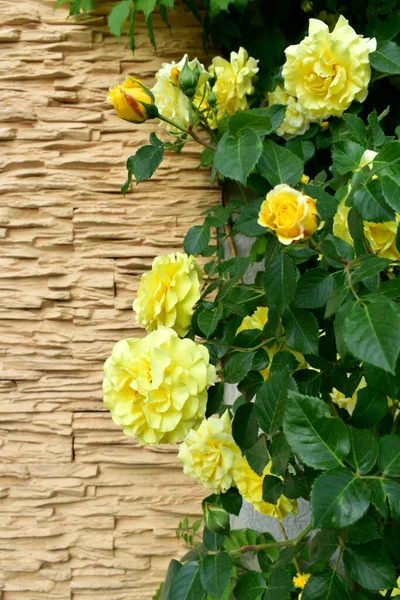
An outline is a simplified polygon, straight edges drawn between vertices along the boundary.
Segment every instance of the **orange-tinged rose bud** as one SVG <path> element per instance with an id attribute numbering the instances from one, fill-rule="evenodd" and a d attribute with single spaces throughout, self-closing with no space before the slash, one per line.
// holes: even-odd
<path id="1" fill-rule="evenodd" d="M 288 245 L 297 240 L 305 240 L 311 237 L 318 227 L 318 220 L 316 204 L 316 200 L 291 187 L 286 184 L 279 184 L 267 194 L 266 199 L 262 204 L 260 209 L 258 223 L 262 226 L 266 227 L 274 231 L 281 243 Z"/>
<path id="2" fill-rule="evenodd" d="M 128 76 L 123 84 L 119 84 L 111 88 L 107 97 L 107 101 L 113 106 L 118 116 L 125 120 L 136 123 L 141 123 L 150 118 L 154 118 L 159 114 L 154 104 L 154 97 L 151 91 L 138 79 Z"/>

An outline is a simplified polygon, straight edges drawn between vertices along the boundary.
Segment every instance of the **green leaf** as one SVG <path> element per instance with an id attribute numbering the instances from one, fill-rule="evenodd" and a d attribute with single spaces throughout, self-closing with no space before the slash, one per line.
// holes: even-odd
<path id="1" fill-rule="evenodd" d="M 358 474 L 362 475 L 367 473 L 372 469 L 376 462 L 378 454 L 379 445 L 378 441 L 369 430 L 361 430 L 353 427 L 349 427 L 349 431 L 351 443 L 351 448 L 350 453 L 347 459 L 351 466 Z"/>
<path id="2" fill-rule="evenodd" d="M 400 477 L 400 435 L 391 434 L 383 436 L 380 442 L 378 465 L 382 474 L 388 477 Z"/>
<path id="3" fill-rule="evenodd" d="M 258 428 L 255 410 L 253 404 L 247 403 L 240 406 L 236 412 L 232 424 L 232 436 L 244 455 L 248 449 L 253 447 L 257 440 L 258 434 Z"/>
<path id="4" fill-rule="evenodd" d="M 350 113 L 343 113 L 342 118 L 345 123 L 347 127 L 348 134 L 359 144 L 364 145 L 367 143 L 366 134 L 366 128 L 364 122 L 358 117 Z"/>
<path id="5" fill-rule="evenodd" d="M 302 600 L 350 600 L 349 592 L 346 584 L 342 577 L 336 572 L 332 570 L 325 570 L 313 574 L 307 583 L 302 594 Z"/>
<path id="6" fill-rule="evenodd" d="M 381 368 L 394 374 L 397 360 L 400 350 L 400 314 L 398 308 L 391 300 L 383 301 L 376 300 L 367 304 L 355 303 L 344 322 L 344 341 L 353 355 L 360 360 L 370 363 L 376 367 Z"/>
<path id="7" fill-rule="evenodd" d="M 305 396 L 289 390 L 288 401 L 284 421 L 284 430 L 285 436 L 294 453 L 306 464 L 316 469 L 328 470 L 339 466 L 350 451 L 350 440 L 347 428 L 341 419 L 329 416 L 329 408 L 320 398 Z"/>
<path id="8" fill-rule="evenodd" d="M 352 419 L 357 426 L 361 428 L 368 428 L 378 423 L 387 413 L 387 400 L 385 395 L 380 391 L 376 391 L 368 387 L 360 389 L 357 393 L 357 403 L 352 415 Z"/>
<path id="9" fill-rule="evenodd" d="M 352 272 L 351 279 L 353 284 L 357 283 L 369 277 L 376 275 L 383 270 L 388 267 L 391 262 L 389 259 L 381 258 L 371 255 L 365 260 L 364 260 L 356 270 Z"/>
<path id="10" fill-rule="evenodd" d="M 285 474 L 288 464 L 291 452 L 290 446 L 288 444 L 284 435 L 282 433 L 280 436 L 273 440 L 269 447 L 269 452 L 272 462 L 271 469 L 271 473 L 282 476 Z"/>
<path id="11" fill-rule="evenodd" d="M 199 563 L 195 561 L 187 563 L 182 567 L 174 578 L 171 585 L 169 597 L 175 600 L 203 600 L 205 597 L 205 593 L 200 581 L 200 570 Z"/>
<path id="12" fill-rule="evenodd" d="M 200 328 L 207 338 L 214 332 L 218 325 L 218 324 L 222 317 L 222 307 L 219 305 L 208 308 L 205 308 L 198 314 L 197 321 Z"/>
<path id="13" fill-rule="evenodd" d="M 148 19 L 154 10 L 157 3 L 157 0 L 135 0 L 135 9 L 138 10 L 143 11 L 145 19 Z"/>
<path id="14" fill-rule="evenodd" d="M 232 569 L 232 563 L 229 555 L 225 552 L 220 552 L 216 554 L 207 556 L 202 562 L 200 568 L 200 577 L 201 583 L 206 593 L 212 596 L 213 600 L 222 600 L 227 589 L 230 581 Z"/>
<path id="15" fill-rule="evenodd" d="M 375 222 L 382 222 L 394 220 L 396 214 L 388 205 L 382 192 L 380 181 L 376 179 L 368 182 L 354 191 L 354 207 L 363 220 Z"/>
<path id="16" fill-rule="evenodd" d="M 243 546 L 253 545 L 257 544 L 258 534 L 254 531 L 250 529 L 246 529 L 242 530 L 232 530 L 229 535 L 224 541 L 224 549 L 229 552 L 235 549 L 237 549 Z"/>
<path id="17" fill-rule="evenodd" d="M 109 28 L 111 33 L 119 37 L 121 36 L 121 33 L 123 24 L 128 17 L 131 9 L 131 0 L 124 0 L 114 6 L 111 10 L 108 17 L 108 22 Z"/>
<path id="18" fill-rule="evenodd" d="M 246 458 L 251 468 L 261 477 L 265 467 L 269 461 L 269 456 L 265 436 L 261 435 L 256 442 L 251 448 L 246 451 Z"/>
<path id="19" fill-rule="evenodd" d="M 275 306 L 281 314 L 286 306 L 290 304 L 294 296 L 296 288 L 296 280 L 294 264 L 292 259 L 288 256 L 286 252 L 282 252 L 267 265 L 263 281 L 264 289 L 266 293 L 269 306 Z"/>
<path id="20" fill-rule="evenodd" d="M 338 539 L 338 533 L 333 530 L 326 530 L 322 529 L 313 537 L 309 547 L 310 553 L 310 559 L 314 562 L 323 562 L 328 561 L 337 549 L 339 544 Z"/>
<path id="21" fill-rule="evenodd" d="M 234 229 L 246 236 L 251 237 L 261 235 L 265 233 L 265 227 L 258 224 L 258 221 L 261 204 L 265 199 L 261 198 L 252 201 L 245 205 L 234 224 Z"/>
<path id="22" fill-rule="evenodd" d="M 292 152 L 268 139 L 264 142 L 261 155 L 257 165 L 258 170 L 270 183 L 273 187 L 281 183 L 286 183 L 287 185 L 294 186 L 298 183 L 304 171 L 304 164 L 302 160 Z"/>
<path id="23" fill-rule="evenodd" d="M 286 148 L 298 156 L 303 162 L 307 162 L 309 160 L 314 156 L 315 152 L 315 148 L 314 144 L 310 141 L 306 141 L 299 138 L 295 138 L 289 140 L 286 144 Z"/>
<path id="24" fill-rule="evenodd" d="M 400 74 L 400 49 L 399 45 L 391 41 L 385 41 L 379 44 L 378 49 L 369 56 L 371 66 L 381 73 Z"/>
<path id="25" fill-rule="evenodd" d="M 229 357 L 224 367 L 225 381 L 227 383 L 236 383 L 240 381 L 245 377 L 252 367 L 253 360 L 255 356 L 255 352 L 233 352 Z"/>
<path id="26" fill-rule="evenodd" d="M 203 225 L 199 226 L 194 226 L 190 228 L 186 235 L 184 239 L 184 249 L 187 254 L 199 255 L 207 247 L 210 240 L 210 228 L 208 224 L 204 223 Z"/>
<path id="27" fill-rule="evenodd" d="M 153 132 L 150 136 L 151 145 L 142 146 L 136 153 L 133 160 L 132 168 L 137 184 L 151 177 L 162 161 L 164 153 L 164 145 Z"/>
<path id="28" fill-rule="evenodd" d="M 275 131 L 281 124 L 285 118 L 287 106 L 278 104 L 273 104 L 267 108 L 267 112 L 271 120 L 271 132 Z"/>
<path id="29" fill-rule="evenodd" d="M 167 572 L 165 580 L 161 591 L 160 600 L 169 600 L 170 596 L 170 592 L 172 583 L 180 569 L 182 568 L 182 564 L 178 561 L 174 559 L 170 561 Z"/>
<path id="30" fill-rule="evenodd" d="M 397 212 L 400 212 L 400 177 L 390 173 L 380 178 L 381 188 L 385 199 L 387 203 L 391 208 Z"/>
<path id="31" fill-rule="evenodd" d="M 398 482 L 391 480 L 385 480 L 381 483 L 383 484 L 383 489 L 388 498 L 390 507 L 391 515 L 392 519 L 399 521 L 400 519 L 400 485 Z"/>
<path id="32" fill-rule="evenodd" d="M 282 424 L 287 402 L 288 389 L 295 391 L 296 387 L 287 370 L 272 374 L 262 385 L 257 394 L 255 402 L 255 409 L 259 426 L 266 433 L 271 435 L 280 428 Z"/>
<path id="33" fill-rule="evenodd" d="M 309 269 L 305 274 L 301 276 L 298 282 L 295 304 L 301 308 L 317 308 L 325 305 L 335 288 L 333 274 L 321 268 Z"/>
<path id="34" fill-rule="evenodd" d="M 275 567 L 272 572 L 268 582 L 267 590 L 264 596 L 263 600 L 284 600 L 293 589 L 293 582 L 291 577 L 289 573 L 283 568 L 279 568 Z"/>
<path id="35" fill-rule="evenodd" d="M 307 184 L 303 188 L 304 193 L 313 198 L 317 200 L 317 209 L 320 216 L 322 220 L 326 220 L 334 217 L 336 213 L 339 203 L 338 199 L 333 196 L 322 189 L 322 188 Z"/>
<path id="36" fill-rule="evenodd" d="M 280 478 L 273 475 L 266 475 L 263 480 L 262 497 L 265 502 L 272 504 L 276 504 L 283 491 L 283 482 Z"/>
<path id="37" fill-rule="evenodd" d="M 286 342 L 290 349 L 308 354 L 316 354 L 318 350 L 318 342 L 319 338 L 317 321 L 312 313 L 303 309 L 295 309 L 287 308 L 283 316 L 283 322 L 286 334 Z"/>
<path id="38" fill-rule="evenodd" d="M 223 176 L 240 182 L 245 185 L 248 176 L 255 166 L 262 152 L 262 143 L 258 135 L 249 128 L 239 137 L 224 134 L 219 143 L 215 154 L 213 163 L 216 170 Z"/>
<path id="39" fill-rule="evenodd" d="M 352 578 L 364 588 L 374 590 L 378 590 L 392 588 L 396 585 L 395 569 L 391 562 L 383 552 L 380 546 L 376 546 L 373 544 L 369 543 L 346 548 L 343 557 L 345 566 Z"/>
<path id="40" fill-rule="evenodd" d="M 333 161 L 335 169 L 339 175 L 345 174 L 351 171 L 356 171 L 359 167 L 360 160 L 364 152 L 364 147 L 350 140 L 345 140 L 336 144 L 332 154 Z"/>
<path id="41" fill-rule="evenodd" d="M 205 167 L 209 167 L 212 165 L 214 157 L 215 151 L 211 148 L 205 147 L 201 153 L 200 158 L 200 162 L 201 166 Z"/>
<path id="42" fill-rule="evenodd" d="M 258 133 L 258 135 L 264 135 L 270 133 L 272 124 L 267 109 L 259 108 L 249 110 L 235 113 L 229 120 L 229 134 L 240 136 L 248 129 L 250 129 Z"/>
<path id="43" fill-rule="evenodd" d="M 217 533 L 211 530 L 204 526 L 203 535 L 203 540 L 204 544 L 208 550 L 212 551 L 216 551 L 220 549 L 225 539 L 225 535 Z"/>
<path id="44" fill-rule="evenodd" d="M 382 537 L 378 530 L 378 524 L 375 520 L 368 516 L 364 516 L 363 518 L 358 521 L 348 528 L 346 530 L 345 534 L 346 544 L 360 544 L 379 539 Z"/>
<path id="45" fill-rule="evenodd" d="M 370 491 L 370 498 L 371 502 L 380 513 L 386 521 L 388 519 L 389 513 L 388 507 L 386 501 L 386 492 L 383 486 L 383 480 L 372 479 L 370 480 L 366 480 L 366 483 Z"/>
<path id="46" fill-rule="evenodd" d="M 234 515 L 237 516 L 239 515 L 242 504 L 242 498 L 237 489 L 235 488 L 231 488 L 224 493 L 219 494 L 219 499 L 222 506 L 225 510 Z"/>
<path id="47" fill-rule="evenodd" d="M 266 588 L 266 583 L 261 574 L 255 571 L 248 571 L 238 579 L 237 583 L 234 590 L 235 598 L 237 600 L 259 600 L 264 593 Z"/>
<path id="48" fill-rule="evenodd" d="M 316 528 L 339 529 L 346 527 L 359 520 L 365 513 L 370 503 L 369 496 L 369 492 L 365 485 L 347 469 L 339 468 L 322 474 L 315 481 L 311 493 L 311 505 L 313 518 L 313 522 Z"/>
<path id="49" fill-rule="evenodd" d="M 302 369 L 295 372 L 293 376 L 299 392 L 305 395 L 318 396 L 323 382 L 323 375 L 319 371 L 312 369 Z"/>

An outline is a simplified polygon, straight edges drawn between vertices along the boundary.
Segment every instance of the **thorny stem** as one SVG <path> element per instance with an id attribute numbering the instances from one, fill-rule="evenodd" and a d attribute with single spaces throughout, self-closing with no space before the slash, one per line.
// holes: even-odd
<path id="1" fill-rule="evenodd" d="M 191 126 L 189 126 L 189 127 L 186 131 L 192 138 L 200 144 L 206 147 L 215 151 L 217 149 L 216 146 L 207 142 L 201 138 L 192 130 Z"/>
<path id="2" fill-rule="evenodd" d="M 353 295 L 356 299 L 358 301 L 360 301 L 360 298 L 354 288 L 352 283 L 350 269 L 349 271 L 349 266 L 348 263 L 345 267 L 346 278 L 348 286 L 351 291 Z"/>
<path id="3" fill-rule="evenodd" d="M 237 255 L 236 247 L 235 246 L 234 241 L 231 234 L 231 226 L 228 222 L 225 226 L 225 232 L 229 246 L 230 246 L 230 250 L 232 257 L 236 257 Z"/>
<path id="4" fill-rule="evenodd" d="M 167 117 L 159 113 L 158 116 L 159 119 L 171 125 L 181 131 L 191 136 L 194 140 L 200 144 L 213 150 L 216 150 L 216 146 L 210 144 L 201 138 L 194 132 L 190 126 L 186 129 L 182 127 Z"/>
<path id="5" fill-rule="evenodd" d="M 279 542 L 273 542 L 262 544 L 243 546 L 234 550 L 230 553 L 243 553 L 252 551 L 257 552 L 265 549 L 269 549 L 278 547 L 290 547 L 295 546 L 303 542 L 303 540 L 313 528 L 311 522 L 297 537 L 291 540 L 287 540 Z"/>
<path id="6" fill-rule="evenodd" d="M 278 521 L 279 528 L 285 540 L 288 541 L 288 539 L 289 539 L 285 530 L 281 522 Z M 293 557 L 293 562 L 296 568 L 297 573 L 301 574 L 302 572 L 298 561 L 296 557 Z"/>

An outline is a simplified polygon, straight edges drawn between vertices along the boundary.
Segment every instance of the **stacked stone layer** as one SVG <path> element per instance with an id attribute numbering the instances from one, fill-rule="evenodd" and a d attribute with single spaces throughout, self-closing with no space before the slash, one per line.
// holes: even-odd
<path id="1" fill-rule="evenodd" d="M 209 186 L 209 172 L 198 170 L 198 148 L 190 145 L 181 156 L 168 156 L 152 180 L 132 189 L 124 199 L 120 192 L 126 158 L 145 142 L 155 122 L 136 127 L 117 119 L 104 100 L 108 87 L 133 72 L 151 86 L 160 63 L 180 58 L 184 52 L 201 57 L 201 30 L 195 19 L 180 7 L 170 17 L 170 32 L 157 16 L 154 23 L 158 52 L 150 46 L 143 20 L 137 20 L 137 49 L 133 57 L 126 36 L 120 41 L 108 33 L 105 15 L 113 3 L 103 3 L 98 13 L 84 20 L 67 19 L 67 9 L 53 10 L 54 0 L 0 1 L 0 279 L 0 600 L 148 600 L 163 577 L 169 560 L 183 550 L 175 535 L 176 524 L 186 515 L 195 519 L 199 511 L 201 488 L 184 477 L 173 447 L 143 448 L 121 433 L 102 406 L 102 365 L 117 339 L 140 334 L 131 307 L 141 274 L 149 267 L 155 255 L 181 249 L 183 235 L 205 208 L 219 201 L 219 192 Z"/>

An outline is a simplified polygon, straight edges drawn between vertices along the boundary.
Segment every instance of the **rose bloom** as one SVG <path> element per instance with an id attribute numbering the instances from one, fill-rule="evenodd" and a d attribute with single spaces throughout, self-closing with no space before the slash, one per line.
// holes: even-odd
<path id="1" fill-rule="evenodd" d="M 377 256 L 393 260 L 400 260 L 400 254 L 397 248 L 396 241 L 398 222 L 400 222 L 400 213 L 396 213 L 396 220 L 378 223 L 365 221 L 363 223 L 363 228 L 364 234 L 370 245 L 371 249 Z M 351 190 L 351 184 L 349 183 L 347 196 L 340 202 L 333 221 L 333 234 L 349 243 L 349 244 L 354 245 L 348 226 L 348 216 L 350 209 L 345 203 L 348 196 Z M 366 166 L 373 169 L 373 161 L 378 152 L 371 150 L 366 150 L 363 154 L 360 160 L 359 167 L 355 172 L 359 171 Z M 378 177 L 373 174 L 373 178 Z"/>
<path id="2" fill-rule="evenodd" d="M 257 307 L 252 314 L 244 317 L 241 324 L 236 332 L 237 336 L 241 331 L 259 329 L 262 331 L 268 321 L 268 307 Z M 291 352 L 300 364 L 299 368 L 307 368 L 307 364 L 304 359 L 304 357 L 301 353 L 291 350 L 284 344 L 275 344 L 269 347 L 265 346 L 265 351 L 267 352 L 270 363 L 271 363 L 276 353 L 277 353 L 281 350 Z M 260 373 L 266 381 L 270 375 L 270 364 L 269 366 L 261 370 Z"/>
<path id="3" fill-rule="evenodd" d="M 235 462 L 233 471 L 234 479 L 239 492 L 245 500 L 251 504 L 259 512 L 265 515 L 276 518 L 280 521 L 292 512 L 297 515 L 298 509 L 297 500 L 291 500 L 282 495 L 278 499 L 276 504 L 271 504 L 262 500 L 262 492 L 263 480 L 266 475 L 270 474 L 271 470 L 272 462 L 268 463 L 264 469 L 261 477 L 256 472 L 252 470 L 246 458 L 240 455 Z"/>
<path id="4" fill-rule="evenodd" d="M 255 75 L 258 71 L 258 60 L 248 56 L 247 50 L 240 46 L 238 53 L 232 51 L 230 57 L 230 62 L 221 57 L 213 57 L 212 64 L 209 69 L 210 73 L 216 77 L 216 82 L 212 88 L 212 91 L 216 98 L 218 113 L 218 119 L 235 114 L 239 111 L 243 111 L 248 109 L 247 96 L 254 92 L 252 81 Z"/>
<path id="5" fill-rule="evenodd" d="M 166 328 L 162 328 L 138 339 L 132 338 L 118 341 L 104 366 L 105 377 L 103 382 L 104 404 L 110 411 L 114 422 L 122 427 L 125 434 L 136 436 L 140 444 L 174 443 L 183 439 L 191 429 L 199 425 L 205 414 L 207 399 L 207 388 L 215 383 L 216 374 L 215 367 L 209 364 L 209 355 L 206 348 L 189 339 L 180 339 L 174 330 Z"/>
<path id="6" fill-rule="evenodd" d="M 138 79 L 128 76 L 123 84 L 119 84 L 111 88 L 107 97 L 107 101 L 113 106 L 118 116 L 119 117 L 130 122 L 141 123 L 149 119 L 148 110 L 145 105 L 154 105 L 154 97 L 150 90 Z"/>
<path id="7" fill-rule="evenodd" d="M 276 129 L 276 133 L 285 139 L 289 139 L 299 135 L 303 135 L 309 128 L 311 122 L 315 121 L 303 108 L 299 103 L 295 97 L 289 95 L 281 86 L 277 86 L 273 92 L 268 92 L 268 102 L 269 106 L 276 104 L 286 105 L 287 106 L 284 119 L 280 126 Z"/>
<path id="8" fill-rule="evenodd" d="M 371 76 L 369 53 L 376 51 L 376 40 L 362 37 L 357 34 L 344 17 L 340 16 L 334 29 L 331 33 L 325 23 L 317 19 L 309 19 L 309 34 L 299 45 L 291 45 L 285 50 L 286 58 L 282 73 L 287 93 L 296 97 L 304 109 L 312 116 L 316 118 L 325 118 L 330 115 L 339 116 L 347 109 L 354 100 L 363 102 L 368 94 L 367 89 Z"/>
<path id="9" fill-rule="evenodd" d="M 316 200 L 291 187 L 286 184 L 279 184 L 267 194 L 266 199 L 262 204 L 260 209 L 258 223 L 262 226 L 267 227 L 276 233 L 279 240 L 282 244 L 288 245 L 297 240 L 305 240 L 311 237 L 318 227 Z"/>
<path id="10" fill-rule="evenodd" d="M 382 258 L 386 258 L 392 260 L 400 260 L 400 254 L 396 245 L 396 240 L 398 224 L 400 221 L 400 214 L 396 212 L 396 221 L 393 221 L 378 223 L 364 221 L 363 226 L 364 234 L 370 245 L 372 251 L 378 256 Z"/>
<path id="11" fill-rule="evenodd" d="M 183 338 L 190 328 L 191 319 L 194 311 L 194 306 L 200 297 L 200 280 L 202 276 L 201 270 L 193 256 L 182 253 L 172 254 L 165 256 L 159 256 L 154 259 L 151 271 L 143 273 L 137 294 L 137 298 L 133 303 L 133 308 L 136 313 L 139 323 L 148 331 L 152 331 L 161 326 L 169 327 L 175 330 Z"/>
<path id="12" fill-rule="evenodd" d="M 234 485 L 233 476 L 233 466 L 235 458 L 240 455 L 240 451 L 232 436 L 232 429 L 228 411 L 219 418 L 215 416 L 203 421 L 197 430 L 191 429 L 180 447 L 178 455 L 184 466 L 184 473 L 192 477 L 205 487 L 210 489 L 215 493 L 225 492 Z"/>
<path id="13" fill-rule="evenodd" d="M 178 82 L 180 73 L 188 57 L 187 53 L 179 62 L 163 63 L 161 68 L 155 75 L 157 82 L 152 89 L 157 107 L 160 113 L 175 122 L 182 127 L 186 129 L 189 124 L 189 100 L 181 90 Z M 203 110 L 208 106 L 207 101 L 207 92 L 204 87 L 210 76 L 202 64 L 196 58 L 188 62 L 188 66 L 193 70 L 197 65 L 200 70 L 200 76 L 197 85 L 197 90 L 193 100 L 194 105 Z M 168 131 L 177 132 L 176 128 L 167 124 L 166 127 Z"/>

